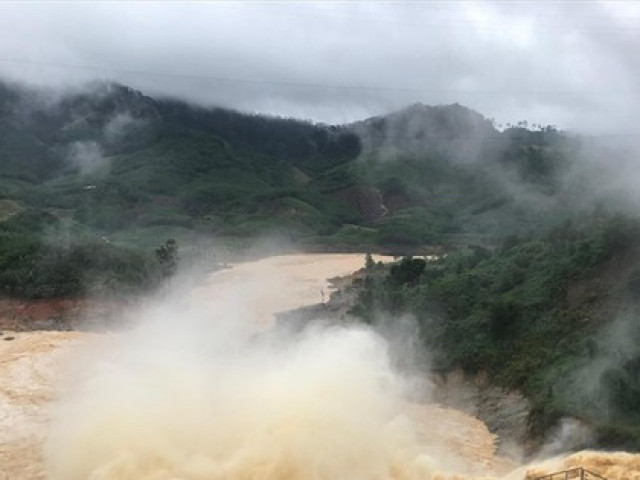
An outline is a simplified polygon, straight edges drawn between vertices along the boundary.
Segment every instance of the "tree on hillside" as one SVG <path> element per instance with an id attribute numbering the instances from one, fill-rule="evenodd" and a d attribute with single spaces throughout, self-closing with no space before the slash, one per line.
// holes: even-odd
<path id="1" fill-rule="evenodd" d="M 367 274 L 371 273 L 375 267 L 375 262 L 371 253 L 367 252 L 365 256 L 365 270 Z"/>
<path id="2" fill-rule="evenodd" d="M 426 266 L 426 262 L 424 259 L 414 258 L 407 256 L 402 259 L 401 262 L 391 267 L 389 277 L 390 282 L 395 285 L 416 285 Z"/>
<path id="3" fill-rule="evenodd" d="M 175 239 L 169 239 L 155 251 L 156 257 L 161 267 L 163 276 L 168 277 L 172 276 L 175 272 L 177 268 L 178 252 L 178 246 Z"/>

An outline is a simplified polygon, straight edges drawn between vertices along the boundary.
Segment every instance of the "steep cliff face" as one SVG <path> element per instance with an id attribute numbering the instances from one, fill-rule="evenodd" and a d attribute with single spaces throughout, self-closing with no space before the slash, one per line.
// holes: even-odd
<path id="1" fill-rule="evenodd" d="M 493 385 L 487 377 L 486 372 L 479 373 L 474 376 L 465 375 L 462 371 L 458 370 L 444 374 L 432 376 L 434 386 L 433 393 L 433 401 L 440 403 L 464 412 L 482 421 L 490 431 L 496 436 L 497 454 L 518 463 L 528 456 L 537 452 L 541 446 L 539 441 L 533 441 L 528 435 L 528 424 L 531 404 L 524 395 L 514 390 L 509 390 Z"/>

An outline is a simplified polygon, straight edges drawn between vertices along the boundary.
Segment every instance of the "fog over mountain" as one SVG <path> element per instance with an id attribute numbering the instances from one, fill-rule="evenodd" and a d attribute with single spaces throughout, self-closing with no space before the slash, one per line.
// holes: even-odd
<path id="1" fill-rule="evenodd" d="M 348 122 L 385 113 L 416 102 L 432 105 L 459 102 L 496 119 L 498 124 L 515 123 L 520 120 L 597 133 L 637 133 L 633 121 L 639 113 L 640 37 L 640 3 L 618 1 L 544 2 L 409 2 L 375 3 L 354 1 L 344 2 L 88 3 L 75 4 L 7 3 L 0 5 L 0 77 L 43 85 L 72 86 L 91 80 L 114 80 L 156 95 L 174 96 L 197 103 L 337 123 Z"/>

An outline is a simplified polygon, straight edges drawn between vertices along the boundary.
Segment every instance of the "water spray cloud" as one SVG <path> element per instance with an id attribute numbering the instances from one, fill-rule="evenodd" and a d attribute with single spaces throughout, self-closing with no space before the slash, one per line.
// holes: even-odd
<path id="1" fill-rule="evenodd" d="M 194 308 L 186 312 L 166 301 L 140 313 L 142 325 L 125 336 L 117 336 L 89 362 L 91 366 L 58 407 L 47 449 L 49 474 L 52 480 L 97 479 L 265 479 L 418 479 L 431 477 L 430 461 L 422 453 L 411 423 L 402 413 L 404 383 L 390 365 L 386 343 L 370 330 L 358 327 L 314 327 L 287 339 L 273 333 L 257 333 L 229 302 L 214 319 Z"/>

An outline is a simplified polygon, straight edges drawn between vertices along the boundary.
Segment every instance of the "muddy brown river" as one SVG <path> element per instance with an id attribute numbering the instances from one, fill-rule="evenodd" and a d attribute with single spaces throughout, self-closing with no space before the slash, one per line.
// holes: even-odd
<path id="1" fill-rule="evenodd" d="M 522 478 L 581 465 L 614 480 L 640 479 L 640 457 L 632 454 L 584 452 L 531 466 L 520 467 L 495 455 L 495 438 L 481 421 L 464 413 L 435 404 L 410 404 L 402 398 L 403 384 L 385 362 L 385 348 L 374 335 L 361 329 L 317 331 L 295 341 L 295 345 L 277 344 L 267 347 L 254 345 L 250 331 L 268 326 L 276 312 L 322 302 L 332 290 L 328 279 L 352 273 L 364 265 L 364 255 L 315 254 L 275 256 L 218 271 L 196 289 L 181 293 L 175 302 L 161 297 L 154 306 L 140 313 L 142 327 L 130 331 L 104 335 L 69 332 L 4 333 L 0 340 L 0 479 L 105 480 L 308 480 L 351 479 L 374 480 L 482 477 Z"/>

